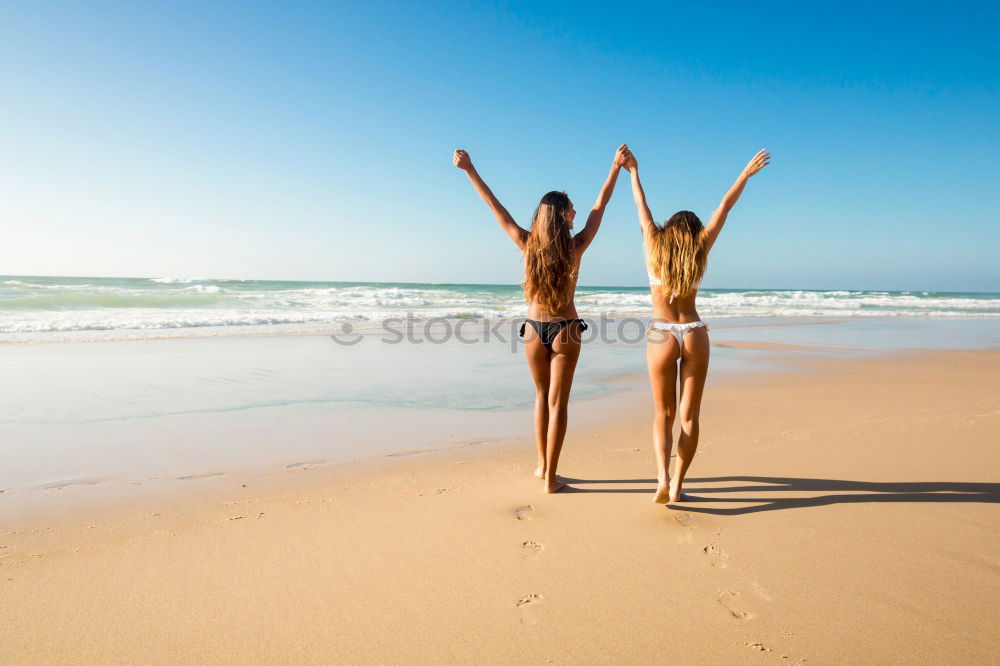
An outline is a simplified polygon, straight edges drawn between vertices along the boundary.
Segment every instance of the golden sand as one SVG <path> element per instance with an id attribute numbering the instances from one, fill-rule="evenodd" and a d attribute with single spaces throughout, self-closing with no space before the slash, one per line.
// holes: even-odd
<path id="1" fill-rule="evenodd" d="M 279 474 L 217 476 L 191 482 L 211 484 L 211 491 L 27 519 L 0 531 L 0 663 L 851 663 L 998 663 L 996 627 L 1000 625 L 1000 482 L 1000 353 L 953 351 L 878 360 L 829 362 L 799 373 L 750 375 L 708 390 L 702 421 L 702 444 L 684 489 L 694 500 L 668 508 L 650 502 L 655 485 L 646 402 L 600 430 L 570 432 L 560 466 L 572 489 L 549 497 L 533 477 L 534 447 L 525 440 L 340 465 L 299 465 Z"/>

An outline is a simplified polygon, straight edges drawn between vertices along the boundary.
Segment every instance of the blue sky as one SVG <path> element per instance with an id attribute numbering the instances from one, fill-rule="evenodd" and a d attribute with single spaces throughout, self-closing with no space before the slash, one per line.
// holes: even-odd
<path id="1" fill-rule="evenodd" d="M 654 216 L 660 221 L 681 208 L 707 217 L 748 158 L 762 146 L 774 153 L 773 165 L 752 181 L 712 255 L 706 287 L 922 289 L 998 291 L 1000 98 L 999 10 L 986 4 L 851 6 L 661 3 L 617 9 L 606 3 L 185 3 L 35 3 L 0 7 L 0 221 L 7 241 L 0 245 L 0 273 L 513 283 L 520 279 L 520 257 L 450 159 L 456 146 L 469 150 L 481 173 L 518 220 L 527 225 L 539 197 L 551 188 L 567 191 L 582 214 L 590 207 L 618 144 L 628 142 L 639 159 Z M 580 272 L 582 285 L 640 285 L 644 278 L 639 230 L 625 177 Z"/>

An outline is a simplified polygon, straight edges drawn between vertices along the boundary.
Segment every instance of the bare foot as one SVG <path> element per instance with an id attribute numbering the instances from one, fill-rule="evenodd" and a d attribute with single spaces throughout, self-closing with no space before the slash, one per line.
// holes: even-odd
<path id="1" fill-rule="evenodd" d="M 681 494 L 680 484 L 676 476 L 675 478 L 670 481 L 669 488 L 669 499 L 668 503 L 678 503 L 682 502 L 684 497 L 682 493 Z"/>
<path id="2" fill-rule="evenodd" d="M 669 485 L 666 483 L 660 483 L 654 496 L 653 501 L 658 504 L 667 504 L 668 502 Z"/>
<path id="3" fill-rule="evenodd" d="M 555 479 L 551 479 L 547 481 L 546 492 L 550 494 L 555 493 L 562 489 L 566 487 L 566 484 L 562 482 Z"/>
<path id="4" fill-rule="evenodd" d="M 539 465 L 534 472 L 534 476 L 539 479 L 544 479 L 545 475 L 545 469 L 543 465 Z"/>

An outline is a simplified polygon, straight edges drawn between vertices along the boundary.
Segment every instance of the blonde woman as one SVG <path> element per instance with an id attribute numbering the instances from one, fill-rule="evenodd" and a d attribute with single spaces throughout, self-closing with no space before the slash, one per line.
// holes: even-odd
<path id="1" fill-rule="evenodd" d="M 698 446 L 700 408 L 709 362 L 709 339 L 707 324 L 700 319 L 696 306 L 697 290 L 706 268 L 708 256 L 726 221 L 728 214 L 741 195 L 749 179 L 769 164 L 770 154 L 762 149 L 749 162 L 725 196 L 706 227 L 692 211 L 679 211 L 661 226 L 656 224 L 648 207 L 634 156 L 626 163 L 643 236 L 654 318 L 647 336 L 647 363 L 654 403 L 653 442 L 657 461 L 658 485 L 654 501 L 661 504 L 682 502 L 681 486 Z M 668 473 L 672 444 L 672 429 L 676 414 L 680 416 L 680 430 L 673 476 Z"/>
<path id="2" fill-rule="evenodd" d="M 576 212 L 570 199 L 564 192 L 552 191 L 543 196 L 536 210 L 529 231 L 519 226 L 479 175 L 466 151 L 456 150 L 453 157 L 453 165 L 465 171 L 476 191 L 490 208 L 502 228 L 523 253 L 525 266 L 524 292 L 528 307 L 528 319 L 520 330 L 525 342 L 525 351 L 536 389 L 534 424 L 538 461 L 535 476 L 545 481 L 545 491 L 553 494 L 566 486 L 557 477 L 556 471 L 567 425 L 568 401 L 580 349 L 580 333 L 587 325 L 578 316 L 574 303 L 574 298 L 581 257 L 596 235 L 621 169 L 630 154 L 624 144 L 617 151 L 609 174 L 588 217 L 585 227 L 578 234 L 570 235 Z"/>

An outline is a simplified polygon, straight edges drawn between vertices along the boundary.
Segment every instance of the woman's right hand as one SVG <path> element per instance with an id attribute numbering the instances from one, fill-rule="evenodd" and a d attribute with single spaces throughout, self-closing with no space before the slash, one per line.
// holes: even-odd
<path id="1" fill-rule="evenodd" d="M 763 149 L 752 158 L 743 171 L 743 175 L 745 178 L 749 178 L 758 173 L 766 166 L 769 165 L 770 153 Z"/>
<path id="2" fill-rule="evenodd" d="M 626 144 L 622 144 L 617 150 L 613 162 L 614 165 L 618 167 L 624 167 L 630 154 L 630 150 Z"/>
<path id="3" fill-rule="evenodd" d="M 637 160 L 631 150 L 628 150 L 627 154 L 627 158 L 624 164 L 624 168 L 628 171 L 631 172 L 637 169 Z"/>
<path id="4" fill-rule="evenodd" d="M 472 162 L 470 157 L 466 151 L 461 149 L 459 149 L 454 151 L 453 159 L 453 163 L 456 167 L 466 171 L 470 170 L 472 167 Z"/>

